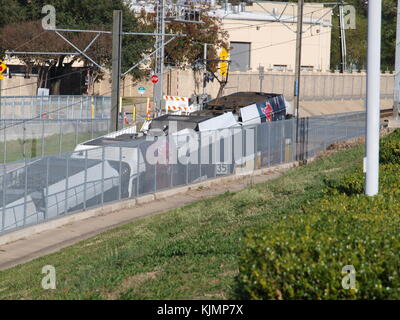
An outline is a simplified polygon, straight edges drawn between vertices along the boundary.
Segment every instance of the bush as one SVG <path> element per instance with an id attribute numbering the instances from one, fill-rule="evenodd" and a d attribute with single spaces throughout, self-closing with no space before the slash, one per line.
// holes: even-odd
<path id="1" fill-rule="evenodd" d="M 361 196 L 351 198 L 343 194 L 321 200 L 317 205 L 305 210 L 305 213 L 281 219 L 279 223 L 269 226 L 260 234 L 250 234 L 245 241 L 245 250 L 241 257 L 239 281 L 245 298 L 258 299 L 400 299 L 400 279 L 399 275 L 400 259 L 400 241 L 399 237 L 400 219 L 398 212 L 400 201 L 396 198 L 379 196 L 373 199 Z M 341 271 L 345 265 L 353 265 L 356 271 L 356 291 L 351 289 L 347 290 L 343 288 L 341 283 L 344 276 Z"/>
<path id="2" fill-rule="evenodd" d="M 381 159 L 384 163 L 380 169 L 381 194 L 372 198 L 364 196 L 364 175 L 360 169 L 339 181 L 328 181 L 326 195 L 320 200 L 303 208 L 302 213 L 281 218 L 277 223 L 269 225 L 260 233 L 253 233 L 246 236 L 244 250 L 240 257 L 239 287 L 243 298 L 260 299 L 400 299 L 400 241 L 399 237 L 400 223 L 399 209 L 400 205 L 400 130 L 396 132 L 382 141 L 381 152 Z M 356 290 L 343 288 L 342 279 L 347 274 L 342 274 L 342 268 L 347 265 L 354 266 L 356 273 Z"/>
<path id="3" fill-rule="evenodd" d="M 347 175 L 340 181 L 325 181 L 327 187 L 325 192 L 329 195 L 345 194 L 349 196 L 355 195 L 359 195 L 364 193 L 365 176 L 361 169 L 360 169 L 355 172 Z M 400 164 L 392 164 L 382 164 L 380 167 L 379 179 L 380 181 L 380 193 L 386 195 L 400 195 L 400 177 L 399 179 L 400 171 Z"/>
<path id="4" fill-rule="evenodd" d="M 380 160 L 381 164 L 389 164 L 387 163 L 396 164 L 400 164 L 400 130 L 396 130 L 396 131 L 387 137 L 381 140 L 380 147 Z"/>

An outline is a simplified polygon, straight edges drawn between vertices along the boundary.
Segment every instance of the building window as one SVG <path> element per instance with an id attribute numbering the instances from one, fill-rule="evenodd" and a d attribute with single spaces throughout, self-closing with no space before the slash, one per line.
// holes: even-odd
<path id="1" fill-rule="evenodd" d="M 249 70 L 250 68 L 250 61 L 251 43 L 249 42 L 231 42 L 230 45 L 230 58 L 231 62 L 230 69 L 232 71 L 239 71 L 244 72 Z"/>
<path id="2" fill-rule="evenodd" d="M 278 64 L 274 64 L 273 67 L 273 71 L 286 71 L 287 67 L 287 65 Z"/>
<path id="3" fill-rule="evenodd" d="M 314 66 L 301 66 L 301 71 L 311 71 L 311 73 L 314 69 Z"/>

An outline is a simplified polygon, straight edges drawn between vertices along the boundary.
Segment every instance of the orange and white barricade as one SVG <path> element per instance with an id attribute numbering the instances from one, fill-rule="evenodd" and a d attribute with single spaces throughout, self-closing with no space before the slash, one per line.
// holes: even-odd
<path id="1" fill-rule="evenodd" d="M 197 110 L 190 104 L 190 99 L 186 97 L 170 96 L 164 96 L 164 100 L 166 101 L 165 108 L 166 106 L 166 113 L 170 113 L 169 112 L 181 114 L 184 113 L 188 114 Z"/>

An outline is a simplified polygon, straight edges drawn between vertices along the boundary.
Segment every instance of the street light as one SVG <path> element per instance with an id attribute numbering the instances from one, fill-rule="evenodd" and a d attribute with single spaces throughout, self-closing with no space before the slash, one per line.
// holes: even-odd
<path id="1" fill-rule="evenodd" d="M 381 22 L 382 0 L 376 0 L 372 1 L 368 1 L 368 43 L 367 88 L 367 105 L 366 134 L 366 150 L 365 169 L 366 173 L 365 190 L 365 194 L 369 196 L 375 196 L 379 190 L 379 143 L 380 111 L 380 87 L 381 33 Z"/>

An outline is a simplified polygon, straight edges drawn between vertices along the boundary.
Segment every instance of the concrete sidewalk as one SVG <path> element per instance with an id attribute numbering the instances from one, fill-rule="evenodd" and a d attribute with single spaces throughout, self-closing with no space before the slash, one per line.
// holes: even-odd
<path id="1" fill-rule="evenodd" d="M 54 252 L 117 226 L 125 224 L 138 219 L 151 216 L 198 201 L 202 199 L 215 196 L 229 191 L 234 192 L 239 191 L 252 184 L 261 183 L 276 178 L 283 172 L 295 166 L 295 162 L 270 168 L 258 170 L 249 175 L 223 177 L 202 182 L 192 186 L 170 190 L 149 196 L 150 202 L 142 203 L 138 202 L 130 208 L 115 211 L 104 209 L 101 213 L 85 219 L 78 219 L 80 214 L 84 215 L 84 212 L 69 216 L 72 218 L 77 217 L 73 222 L 55 227 L 59 219 L 49 223 L 48 230 L 37 233 L 41 226 L 33 227 L 29 230 L 21 230 L 16 241 L 0 245 L 0 270 L 8 268 Z M 13 239 L 12 234 L 1 237 L 7 237 Z M 155 198 L 159 200 L 150 201 Z"/>

